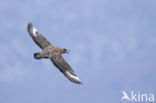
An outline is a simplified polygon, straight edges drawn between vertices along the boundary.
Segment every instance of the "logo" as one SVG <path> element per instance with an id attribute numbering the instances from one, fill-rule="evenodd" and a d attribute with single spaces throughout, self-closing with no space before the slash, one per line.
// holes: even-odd
<path id="1" fill-rule="evenodd" d="M 127 100 L 128 101 L 133 101 L 146 102 L 150 102 L 154 101 L 154 94 L 151 93 L 151 94 L 144 93 L 131 91 L 128 95 L 125 91 L 122 91 L 123 96 L 121 97 L 121 101 Z"/>

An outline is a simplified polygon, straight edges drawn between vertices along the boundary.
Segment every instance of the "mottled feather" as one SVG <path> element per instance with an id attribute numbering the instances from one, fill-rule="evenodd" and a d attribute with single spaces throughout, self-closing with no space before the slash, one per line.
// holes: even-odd
<path id="1" fill-rule="evenodd" d="M 81 82 L 71 67 L 64 59 L 61 55 L 58 55 L 58 56 L 51 58 L 51 60 L 56 67 L 71 81 L 76 83 L 81 84 Z"/>
<path id="2" fill-rule="evenodd" d="M 42 49 L 43 49 L 51 45 L 52 45 L 46 38 L 37 31 L 37 28 L 36 30 L 30 22 L 28 25 L 28 31 L 30 35 L 36 44 Z"/>

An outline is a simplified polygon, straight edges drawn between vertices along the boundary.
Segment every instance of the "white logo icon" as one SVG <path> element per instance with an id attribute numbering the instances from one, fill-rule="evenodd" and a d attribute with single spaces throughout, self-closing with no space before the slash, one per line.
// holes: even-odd
<path id="1" fill-rule="evenodd" d="M 126 99 L 130 101 L 130 99 L 125 91 L 122 91 L 123 96 L 122 96 L 121 100 Z"/>
<path id="2" fill-rule="evenodd" d="M 144 102 L 142 101 L 150 102 L 154 101 L 154 94 L 150 93 L 152 94 L 143 93 L 139 92 L 134 93 L 136 92 L 132 91 L 131 90 L 131 94 L 129 95 L 124 91 L 122 91 L 123 97 L 122 95 L 121 100 L 135 101 L 140 101 Z"/>

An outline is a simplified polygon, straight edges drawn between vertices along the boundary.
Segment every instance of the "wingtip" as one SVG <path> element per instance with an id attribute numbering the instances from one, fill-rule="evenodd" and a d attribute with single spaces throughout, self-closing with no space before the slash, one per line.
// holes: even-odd
<path id="1" fill-rule="evenodd" d="M 28 32 L 29 32 L 31 36 L 37 36 L 36 33 L 37 30 L 36 29 L 33 25 L 32 23 L 28 23 Z"/>
<path id="2" fill-rule="evenodd" d="M 29 21 L 28 25 L 32 25 L 31 21 L 30 23 Z"/>
<path id="3" fill-rule="evenodd" d="M 28 32 L 33 26 L 32 23 L 28 23 L 27 30 L 28 28 Z"/>
<path id="4" fill-rule="evenodd" d="M 33 27 L 32 23 L 28 23 L 28 29 Z"/>
<path id="5" fill-rule="evenodd" d="M 78 82 L 76 83 L 80 85 L 84 84 L 80 81 Z"/>
<path id="6" fill-rule="evenodd" d="M 76 80 L 78 81 L 70 80 L 71 82 L 75 84 L 82 85 L 83 83 L 79 80 L 80 81 Z"/>
<path id="7" fill-rule="evenodd" d="M 83 84 L 79 78 L 77 76 L 78 79 L 74 82 L 78 84 Z"/>
<path id="8" fill-rule="evenodd" d="M 65 75 L 68 79 L 74 83 L 78 84 L 82 84 L 82 83 L 79 78 L 75 75 L 71 74 L 69 71 L 66 71 Z"/>

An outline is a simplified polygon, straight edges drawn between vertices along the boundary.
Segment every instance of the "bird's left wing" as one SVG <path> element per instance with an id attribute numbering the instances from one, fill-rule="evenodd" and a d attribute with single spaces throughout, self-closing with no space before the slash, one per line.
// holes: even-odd
<path id="1" fill-rule="evenodd" d="M 35 29 L 31 23 L 29 23 L 28 26 L 28 31 L 30 35 L 36 44 L 42 49 L 43 49 L 51 45 L 52 45 L 48 40 Z"/>
<path id="2" fill-rule="evenodd" d="M 71 81 L 78 84 L 81 84 L 81 82 L 79 78 L 78 78 L 73 70 L 70 66 L 64 59 L 61 55 L 57 55 L 59 56 L 56 56 L 52 58 L 51 59 L 51 60 L 56 67 Z"/>

